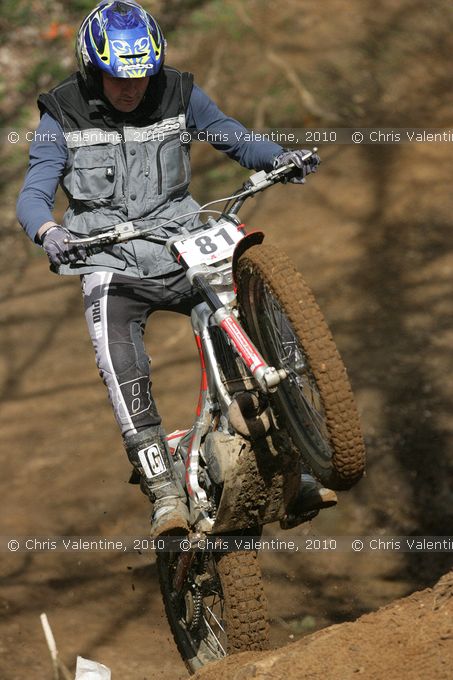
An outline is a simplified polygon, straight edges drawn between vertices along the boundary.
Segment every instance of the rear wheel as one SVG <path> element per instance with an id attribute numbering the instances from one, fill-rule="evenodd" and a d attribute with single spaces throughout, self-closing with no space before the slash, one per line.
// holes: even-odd
<path id="1" fill-rule="evenodd" d="M 347 489 L 358 481 L 364 472 L 365 452 L 357 411 L 346 371 L 327 325 L 311 291 L 286 255 L 274 246 L 257 245 L 249 249 L 240 257 L 235 274 L 237 284 L 240 315 L 245 328 L 269 364 L 287 371 L 288 376 L 279 386 L 271 400 L 279 421 L 287 430 L 306 463 L 325 485 L 335 489 Z"/>
<path id="2" fill-rule="evenodd" d="M 269 638 L 267 604 L 263 589 L 261 573 L 255 552 L 216 553 L 208 552 L 180 553 L 163 553 L 157 553 L 157 563 L 160 585 L 168 620 L 179 651 L 188 668 L 194 672 L 204 665 L 230 654 L 242 651 L 267 649 Z M 178 574 L 185 572 L 182 584 L 177 587 Z"/>

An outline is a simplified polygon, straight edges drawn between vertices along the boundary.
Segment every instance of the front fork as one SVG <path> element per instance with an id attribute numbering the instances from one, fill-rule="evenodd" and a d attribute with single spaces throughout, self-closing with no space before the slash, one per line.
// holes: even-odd
<path id="1" fill-rule="evenodd" d="M 236 350 L 243 360 L 258 384 L 262 392 L 266 394 L 275 390 L 282 380 L 287 377 L 287 372 L 283 369 L 278 369 L 267 365 L 263 358 L 235 318 L 234 314 L 228 311 L 223 307 L 214 312 L 214 319 L 219 327 L 226 333 Z"/>
<path id="2" fill-rule="evenodd" d="M 192 284 L 196 287 L 206 301 L 212 313 L 215 322 L 227 335 L 236 351 L 241 357 L 258 384 L 262 392 L 267 393 L 274 391 L 282 380 L 287 377 L 287 372 L 283 369 L 278 370 L 272 366 L 268 366 L 259 352 L 238 322 L 234 315 L 222 302 L 211 285 L 207 281 L 205 275 L 195 267 L 187 271 L 187 275 Z"/>

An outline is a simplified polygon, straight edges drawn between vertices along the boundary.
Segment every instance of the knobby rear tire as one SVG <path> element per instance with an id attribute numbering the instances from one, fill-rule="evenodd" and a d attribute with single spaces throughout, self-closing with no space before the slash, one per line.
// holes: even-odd
<path id="1" fill-rule="evenodd" d="M 250 650 L 262 650 L 267 648 L 269 643 L 269 630 L 267 600 L 264 593 L 261 571 L 255 552 L 235 552 L 221 555 L 218 560 L 217 566 L 224 595 L 225 607 L 224 613 L 227 631 L 229 654 Z"/>
<path id="2" fill-rule="evenodd" d="M 293 336 L 295 349 L 288 349 L 291 343 L 281 341 L 281 349 L 304 359 L 297 359 L 304 368 L 293 371 L 292 383 L 285 379 L 271 399 L 280 424 L 285 427 L 306 463 L 325 486 L 339 490 L 349 488 L 361 478 L 365 463 L 365 449 L 357 411 L 347 373 L 327 325 L 310 289 L 285 253 L 273 246 L 259 245 L 250 248 L 240 258 L 235 272 L 241 321 L 255 344 L 269 363 L 277 368 L 284 367 L 285 361 L 281 361 L 271 326 L 276 322 L 268 317 L 274 315 L 283 320 L 281 336 Z M 303 427 L 293 404 L 301 403 L 301 412 L 305 408 L 301 400 L 297 401 L 297 382 L 306 379 L 321 405 L 319 416 L 313 407 L 316 418 L 312 419 L 314 436 L 309 436 L 310 427 Z M 304 413 L 305 421 L 310 420 L 310 405 Z M 298 373 L 307 376 L 299 379 Z M 323 420 L 323 427 L 317 427 Z M 270 305 L 275 311 L 269 312 Z"/>
<path id="3" fill-rule="evenodd" d="M 267 649 L 269 642 L 269 631 L 267 601 L 264 592 L 261 573 L 256 553 L 240 551 L 232 553 L 208 553 L 203 557 L 201 553 L 196 554 L 180 593 L 175 593 L 172 584 L 173 576 L 180 553 L 157 553 L 157 564 L 160 586 L 166 613 L 179 653 L 190 671 L 195 672 L 203 666 L 227 655 L 245 651 Z M 204 581 L 203 601 L 199 623 L 193 626 L 193 584 L 197 575 L 201 571 L 200 566 L 203 559 L 208 567 L 205 571 L 212 575 L 211 580 Z M 214 611 L 221 625 L 216 629 L 216 621 L 209 613 L 208 606 Z M 205 622 L 207 618 L 209 626 Z"/>

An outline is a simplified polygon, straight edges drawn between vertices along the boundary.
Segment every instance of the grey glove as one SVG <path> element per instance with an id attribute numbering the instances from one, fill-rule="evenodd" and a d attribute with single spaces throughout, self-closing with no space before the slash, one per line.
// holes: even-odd
<path id="1" fill-rule="evenodd" d="M 305 179 L 306 175 L 316 172 L 321 159 L 317 154 L 313 154 L 304 162 L 303 157 L 311 151 L 306 150 L 286 150 L 274 159 L 274 170 L 280 167 L 292 163 L 300 170 L 289 181 L 292 183 L 301 184 L 305 183 Z"/>
<path id="2" fill-rule="evenodd" d="M 47 255 L 52 266 L 57 268 L 62 264 L 73 263 L 79 261 L 85 261 L 88 254 L 85 246 L 81 245 L 75 246 L 65 242 L 65 240 L 70 240 L 72 237 L 71 233 L 65 228 L 60 226 L 52 226 L 44 234 L 42 238 L 42 245 Z"/>

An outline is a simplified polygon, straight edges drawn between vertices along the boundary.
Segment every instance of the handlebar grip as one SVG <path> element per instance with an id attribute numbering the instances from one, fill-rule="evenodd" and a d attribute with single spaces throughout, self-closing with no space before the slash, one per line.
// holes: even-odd
<path id="1" fill-rule="evenodd" d="M 304 156 L 303 159 L 304 161 L 309 159 L 311 156 L 315 155 L 318 151 L 318 147 L 313 147 L 311 151 Z"/>
<path id="2" fill-rule="evenodd" d="M 287 177 L 289 179 L 293 172 L 297 172 L 301 169 L 293 163 L 288 163 L 287 165 L 281 166 L 268 173 L 269 178 L 273 178 L 277 181 L 286 181 Z M 318 152 L 318 148 L 313 146 L 313 149 L 305 154 L 302 158 L 303 162 L 307 161 Z"/>

